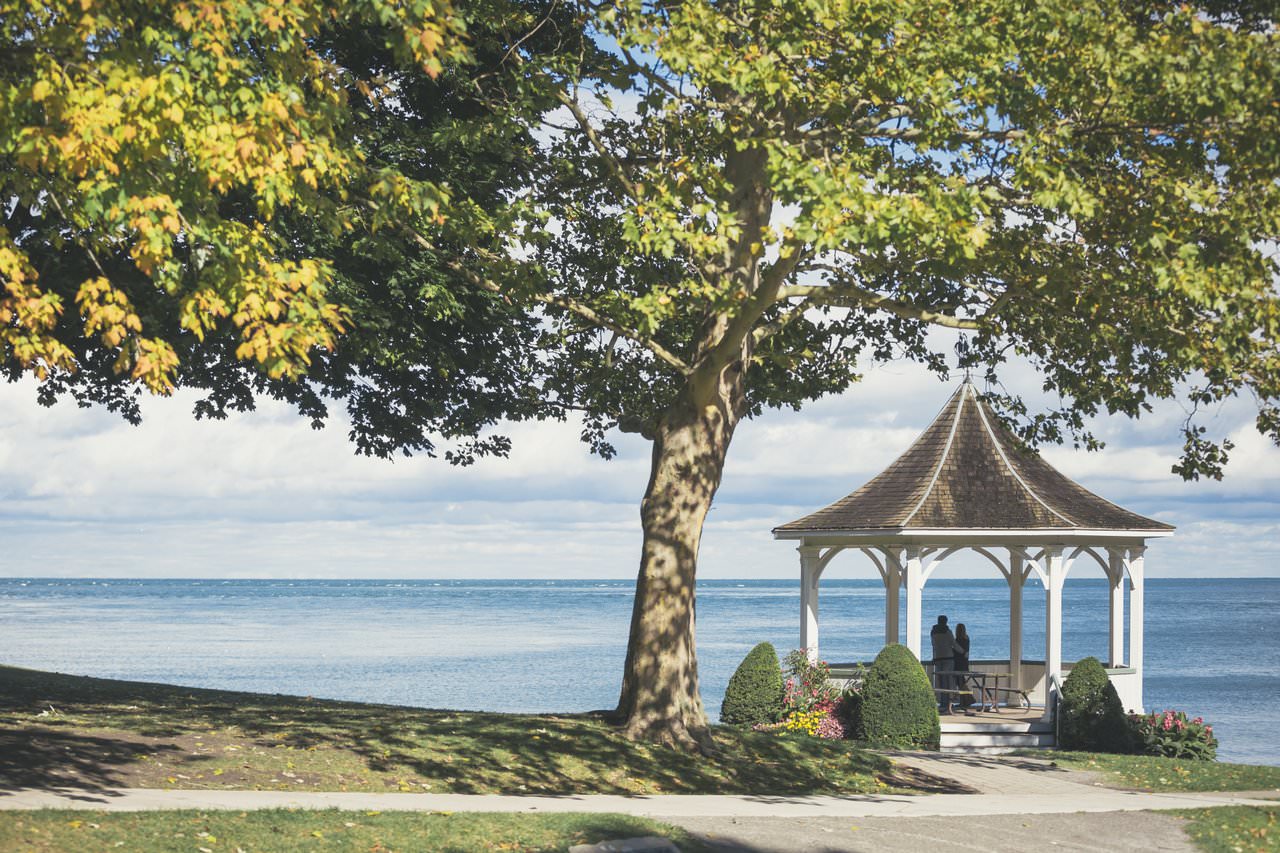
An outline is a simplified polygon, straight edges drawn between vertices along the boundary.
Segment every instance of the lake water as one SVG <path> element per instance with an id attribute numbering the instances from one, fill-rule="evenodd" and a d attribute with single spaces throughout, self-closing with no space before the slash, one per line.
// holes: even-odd
<path id="1" fill-rule="evenodd" d="M 0 663 L 85 675 L 429 707 L 501 711 L 578 711 L 611 707 L 616 703 L 634 590 L 632 581 L 526 580 L 384 581 L 0 579 Z M 1146 583 L 1146 709 L 1178 708 L 1214 723 L 1223 760 L 1280 765 L 1280 742 L 1273 733 L 1280 722 L 1280 578 L 1207 580 L 1151 579 Z M 782 655 L 798 644 L 799 583 L 785 580 L 713 581 L 698 584 L 698 649 L 703 697 L 710 716 L 716 719 L 726 682 L 747 651 L 759 641 L 771 641 Z M 878 580 L 830 579 L 820 592 L 822 656 L 831 661 L 870 660 L 883 644 L 883 590 Z M 925 628 L 939 612 L 969 626 L 975 658 L 1007 658 L 1008 591 L 1002 580 L 934 579 L 924 590 Z M 1108 591 L 1103 579 L 1079 578 L 1066 583 L 1063 660 L 1107 656 Z M 1043 657 L 1043 592 L 1033 580 L 1024 593 L 1024 657 Z"/>

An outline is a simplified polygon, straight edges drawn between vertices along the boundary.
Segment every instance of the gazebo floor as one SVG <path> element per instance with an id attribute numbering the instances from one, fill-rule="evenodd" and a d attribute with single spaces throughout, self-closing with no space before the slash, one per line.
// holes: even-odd
<path id="1" fill-rule="evenodd" d="M 945 726 L 949 723 L 957 723 L 981 725 L 994 724 L 1014 724 L 1023 725 L 1042 721 L 1044 712 L 1043 708 L 1037 707 L 1028 708 L 1014 707 L 1001 707 L 999 711 L 983 711 L 974 707 L 971 714 L 965 714 L 958 709 L 950 715 L 941 715 L 941 723 Z"/>

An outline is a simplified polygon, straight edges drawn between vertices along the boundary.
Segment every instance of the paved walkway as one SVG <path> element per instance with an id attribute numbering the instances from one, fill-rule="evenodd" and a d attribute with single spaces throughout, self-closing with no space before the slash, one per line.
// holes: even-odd
<path id="1" fill-rule="evenodd" d="M 172 809 L 241 810 L 268 808 L 336 808 L 345 810 L 519 812 L 527 813 L 604 812 L 659 818 L 710 816 L 767 817 L 908 817 L 1134 811 L 1259 804 L 1257 796 L 1220 793 L 1190 794 L 1152 794 L 1085 789 L 1069 794 L 948 794 L 913 796 L 878 795 L 848 796 L 754 796 L 686 795 L 626 796 L 603 795 L 529 796 L 265 791 L 124 789 L 91 792 L 67 789 L 60 791 L 26 790 L 0 793 L 0 809 L 58 808 L 127 811 Z"/>
<path id="2" fill-rule="evenodd" d="M 63 808 L 120 811 L 163 809 L 335 808 L 357 810 L 477 811 L 539 813 L 574 812 L 612 812 L 679 821 L 684 818 L 927 817 L 1003 815 L 1043 815 L 1082 812 L 1110 812 L 1190 808 L 1234 804 L 1257 804 L 1260 799 L 1280 797 L 1280 792 L 1156 794 L 1113 790 L 1096 785 L 1088 774 L 1068 772 L 1039 759 L 978 757 L 917 753 L 893 754 L 893 761 L 907 770 L 954 781 L 951 787 L 972 792 L 917 795 L 778 796 L 679 795 L 628 796 L 600 795 L 531 796 L 277 791 L 121 789 L 90 791 L 70 789 L 0 792 L 0 809 Z"/>

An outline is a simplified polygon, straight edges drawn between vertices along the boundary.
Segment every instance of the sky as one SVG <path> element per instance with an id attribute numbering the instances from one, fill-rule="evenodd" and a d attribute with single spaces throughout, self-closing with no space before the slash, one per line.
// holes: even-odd
<path id="1" fill-rule="evenodd" d="M 474 578 L 635 577 L 639 551 L 638 505 L 648 476 L 649 446 L 638 437 L 618 437 L 619 457 L 607 462 L 589 454 L 572 423 L 513 424 L 504 430 L 515 440 L 512 455 L 459 469 L 429 458 L 381 460 L 355 456 L 340 420 L 317 432 L 285 406 L 271 402 L 222 422 L 195 421 L 189 394 L 146 400 L 143 425 L 135 427 L 100 409 L 81 409 L 66 401 L 48 409 L 36 405 L 34 381 L 0 387 L 0 577 Z M 907 362 L 874 367 L 844 395 L 812 403 L 799 413 L 772 411 L 739 427 L 704 535 L 698 576 L 705 578 L 791 578 L 799 575 L 795 543 L 773 540 L 769 530 L 850 493 L 892 462 L 934 417 L 961 380 L 943 381 Z M 1236 400 L 1215 411 L 1210 432 L 1233 437 L 1236 447 L 1223 482 L 1184 482 L 1169 470 L 1178 454 L 1183 408 L 1168 402 L 1137 422 L 1121 417 L 1099 417 L 1091 426 L 1109 445 L 1101 453 L 1054 446 L 1043 452 L 1052 465 L 1109 500 L 1179 527 L 1174 538 L 1152 542 L 1146 566 L 1149 576 L 1280 576 L 1280 450 L 1253 430 L 1251 405 Z M 835 559 L 825 577 L 875 577 L 871 563 L 853 554 Z M 983 561 L 955 557 L 936 576 L 997 576 Z M 1028 368 L 1005 378 L 1006 387 L 1038 399 L 1038 381 Z"/>

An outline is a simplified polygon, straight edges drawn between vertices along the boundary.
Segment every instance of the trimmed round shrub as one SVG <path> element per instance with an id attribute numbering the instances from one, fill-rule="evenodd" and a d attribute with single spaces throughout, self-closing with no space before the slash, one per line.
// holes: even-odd
<path id="1" fill-rule="evenodd" d="M 722 722 L 737 725 L 751 725 L 777 722 L 783 706 L 784 691 L 781 667 L 774 647 L 769 642 L 761 642 L 749 652 L 732 676 L 726 689 L 720 716 Z"/>
<path id="2" fill-rule="evenodd" d="M 1096 657 L 1086 657 L 1075 664 L 1063 683 L 1059 708 L 1059 747 L 1063 749 L 1107 753 L 1131 753 L 1134 748 L 1130 725 L 1121 701 L 1101 662 Z"/>
<path id="3" fill-rule="evenodd" d="M 884 647 L 868 670 L 862 691 L 856 730 L 858 737 L 872 745 L 884 747 L 935 750 L 939 748 L 940 728 L 936 697 L 923 668 L 912 652 L 903 644 L 891 644 Z"/>

